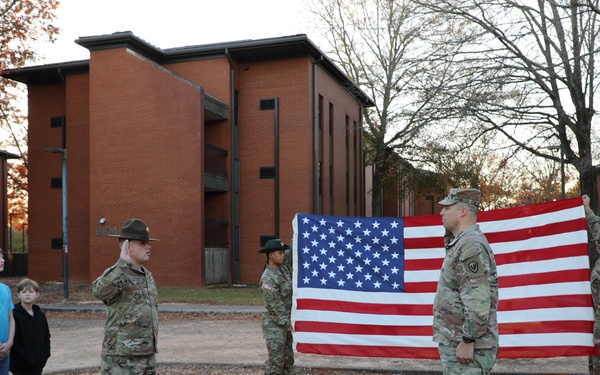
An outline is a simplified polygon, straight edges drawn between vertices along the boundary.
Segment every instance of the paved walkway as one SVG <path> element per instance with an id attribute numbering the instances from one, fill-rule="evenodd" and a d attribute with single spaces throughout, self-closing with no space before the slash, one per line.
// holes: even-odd
<path id="1" fill-rule="evenodd" d="M 196 304 L 174 303 L 159 303 L 159 313 L 191 313 L 234 314 L 258 314 L 264 312 L 264 306 L 255 306 L 245 305 L 241 306 L 229 305 Z M 95 303 L 66 303 L 64 304 L 39 304 L 44 311 L 83 312 L 106 312 L 106 305 Z"/>

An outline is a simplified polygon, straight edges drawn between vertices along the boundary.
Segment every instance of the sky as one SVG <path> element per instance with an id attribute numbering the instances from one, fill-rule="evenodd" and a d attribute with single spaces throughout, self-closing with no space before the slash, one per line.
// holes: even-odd
<path id="1" fill-rule="evenodd" d="M 43 58 L 37 61 L 34 65 L 89 59 L 89 51 L 73 42 L 80 37 L 107 34 L 123 31 L 130 31 L 140 38 L 161 49 L 248 39 L 257 39 L 302 34 L 308 34 L 302 24 L 306 25 L 303 0 L 117 0 L 60 0 L 55 24 L 62 30 L 54 44 L 46 42 L 38 44 L 36 48 Z"/>

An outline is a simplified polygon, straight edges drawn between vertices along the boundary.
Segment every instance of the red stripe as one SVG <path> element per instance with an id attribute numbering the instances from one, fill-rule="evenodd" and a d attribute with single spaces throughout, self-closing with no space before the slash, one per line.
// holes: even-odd
<path id="1" fill-rule="evenodd" d="M 362 335 L 402 336 L 424 336 L 433 337 L 433 332 L 432 325 L 422 326 L 395 326 L 373 325 L 337 323 L 306 321 L 297 321 L 294 326 L 294 330 L 298 332 L 318 332 L 339 334 Z"/>
<path id="2" fill-rule="evenodd" d="M 529 346 L 527 347 L 500 347 L 498 355 L 498 358 L 540 358 L 561 357 L 584 356 L 593 356 L 598 354 L 598 349 L 594 347 L 576 346 L 558 346 L 536 347 Z"/>
<path id="3" fill-rule="evenodd" d="M 594 321 L 544 321 L 542 322 L 529 322 L 511 323 L 499 324 L 499 329 L 500 335 L 507 334 L 525 334 L 548 333 L 565 333 L 569 332 L 576 333 L 591 333 L 593 330 Z"/>
<path id="4" fill-rule="evenodd" d="M 355 302 L 337 301 L 301 298 L 303 299 L 297 299 L 297 310 L 304 310 L 331 311 L 371 314 L 390 315 L 432 315 L 432 305 L 392 304 L 359 303 Z"/>
<path id="5" fill-rule="evenodd" d="M 520 275 L 499 277 L 499 287 L 504 288 L 520 286 L 535 285 L 549 284 L 571 282 L 582 282 L 589 281 L 590 279 L 589 269 L 577 269 L 575 270 L 569 270 L 549 272 L 544 273 L 524 274 Z"/>
<path id="6" fill-rule="evenodd" d="M 582 208 L 582 201 L 580 197 L 579 197 L 557 201 L 510 208 L 494 210 L 492 211 L 483 211 L 479 213 L 478 222 L 497 221 L 518 218 L 522 218 L 537 215 L 555 212 L 580 206 Z"/>
<path id="7" fill-rule="evenodd" d="M 431 359 L 439 359 L 439 353 L 437 348 L 424 348 L 402 347 L 378 346 L 341 345 L 325 344 L 318 344 L 298 343 L 296 346 L 297 351 L 301 353 L 326 355 L 343 356 L 377 357 L 384 358 L 408 358 Z"/>
<path id="8" fill-rule="evenodd" d="M 554 223 L 546 224 L 539 226 L 500 232 L 484 233 L 489 243 L 517 241 L 527 240 L 533 238 L 578 231 L 586 228 L 585 217 L 568 221 L 561 221 Z"/>
<path id="9" fill-rule="evenodd" d="M 587 294 L 585 295 L 566 295 L 550 297 L 532 297 L 516 299 L 501 299 L 499 302 L 498 311 L 513 311 L 535 309 L 574 307 L 593 307 L 592 296 Z"/>
<path id="10" fill-rule="evenodd" d="M 413 282 L 404 284 L 404 288 L 406 293 L 436 293 L 438 281 L 432 281 L 430 282 Z"/>
<path id="11" fill-rule="evenodd" d="M 401 336 L 420 336 L 433 337 L 433 330 L 431 325 L 423 326 L 397 326 L 375 325 L 324 322 L 306 321 L 296 321 L 294 327 L 295 332 L 309 332 L 356 335 Z M 509 323 L 499 324 L 499 331 L 501 335 L 512 334 L 533 334 L 556 333 L 589 333 L 593 331 L 593 321 L 545 321 L 543 322 L 531 322 Z"/>
<path id="12" fill-rule="evenodd" d="M 497 265 L 511 264 L 527 262 L 540 261 L 561 258 L 566 258 L 587 255 L 587 243 L 583 243 L 581 244 L 569 245 L 545 248 L 534 250 L 523 250 L 505 254 L 495 254 L 495 258 Z"/>
<path id="13" fill-rule="evenodd" d="M 436 258 L 434 259 L 425 259 L 405 260 L 405 271 L 412 271 L 433 270 L 440 270 L 443 262 L 443 258 Z"/>

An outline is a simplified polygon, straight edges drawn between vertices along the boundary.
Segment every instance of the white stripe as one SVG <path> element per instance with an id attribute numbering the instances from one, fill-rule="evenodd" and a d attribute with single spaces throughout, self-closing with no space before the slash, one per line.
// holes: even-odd
<path id="1" fill-rule="evenodd" d="M 405 249 L 404 256 L 405 260 L 438 259 L 443 259 L 445 256 L 445 252 L 444 248 L 423 248 L 421 249 Z"/>
<path id="2" fill-rule="evenodd" d="M 541 284 L 542 285 L 529 285 L 516 287 L 504 288 L 499 288 L 499 300 L 506 300 L 522 298 L 545 297 L 550 297 L 564 295 L 573 295 L 584 294 L 591 295 L 590 282 L 569 282 L 567 283 Z"/>
<path id="3" fill-rule="evenodd" d="M 425 270 L 421 271 L 405 271 L 404 277 L 405 283 L 428 282 L 436 282 L 439 280 L 440 270 Z"/>
<path id="4" fill-rule="evenodd" d="M 531 250 L 546 249 L 550 247 L 566 246 L 571 245 L 587 244 L 587 233 L 584 229 L 580 231 L 568 232 L 560 234 L 546 236 L 534 237 L 526 240 L 503 242 L 498 242 L 490 244 L 494 254 L 504 254 L 513 253 L 525 250 Z"/>
<path id="5" fill-rule="evenodd" d="M 313 344 L 353 345 L 368 346 L 408 347 L 422 347 L 434 348 L 439 345 L 433 342 L 431 336 L 417 336 L 375 335 L 342 334 L 324 333 L 294 332 L 294 346 L 296 343 Z"/>
<path id="6" fill-rule="evenodd" d="M 305 321 L 309 321 L 325 323 L 336 323 L 343 322 L 347 324 L 373 325 L 394 326 L 428 326 L 432 324 L 433 319 L 433 315 L 421 315 L 417 316 L 409 315 L 393 315 L 365 314 L 345 312 L 329 311 L 325 312 L 320 310 L 296 310 L 293 316 L 293 322 Z M 497 315 L 499 324 L 530 322 L 559 321 L 594 321 L 594 315 L 593 308 L 589 307 L 571 307 L 567 308 L 553 308 L 507 311 L 498 311 Z"/>
<path id="7" fill-rule="evenodd" d="M 593 333 L 542 333 L 538 334 L 504 334 L 499 336 L 499 347 L 512 347 L 535 346 L 545 347 L 546 346 L 557 346 L 561 347 L 570 346 L 584 346 L 593 347 Z"/>
<path id="8" fill-rule="evenodd" d="M 580 219 L 585 216 L 582 205 L 576 207 L 565 209 L 559 211 L 525 217 L 502 220 L 489 221 L 478 223 L 483 233 L 493 233 L 510 231 L 522 229 L 539 227 L 544 225 L 573 220 Z"/>
<path id="9" fill-rule="evenodd" d="M 294 343 L 315 344 L 346 345 L 402 347 L 412 347 L 433 348 L 437 347 L 437 343 L 434 343 L 431 336 L 396 336 L 374 335 L 340 334 L 326 333 L 294 332 Z M 499 347 L 541 347 L 564 346 L 582 346 L 593 347 L 593 335 L 589 333 L 547 333 L 539 334 L 501 335 L 499 339 Z"/>
<path id="10" fill-rule="evenodd" d="M 294 290 L 294 299 L 317 299 L 322 300 L 354 302 L 360 303 L 391 304 L 433 304 L 434 293 L 399 293 L 377 292 L 363 292 L 340 290 L 309 288 L 298 288 Z"/>
<path id="11" fill-rule="evenodd" d="M 567 321 L 571 320 L 578 321 L 594 321 L 594 313 L 592 307 L 570 307 L 568 308 L 551 308 L 526 310 L 506 311 L 498 311 L 497 314 L 499 324 L 509 323 L 530 322 L 557 321 Z"/>
<path id="12" fill-rule="evenodd" d="M 338 323 L 342 322 L 346 324 L 372 325 L 393 326 L 431 326 L 433 320 L 432 315 L 417 316 L 403 315 L 393 315 L 365 314 L 344 312 L 330 311 L 326 312 L 317 310 L 297 310 L 292 319 L 294 322 L 305 321 L 328 323 Z"/>
<path id="13" fill-rule="evenodd" d="M 579 256 L 577 257 L 563 258 L 539 261 L 516 263 L 501 265 L 496 266 L 499 277 L 506 276 L 524 275 L 569 270 L 579 270 L 584 269 L 589 270 L 589 256 Z"/>

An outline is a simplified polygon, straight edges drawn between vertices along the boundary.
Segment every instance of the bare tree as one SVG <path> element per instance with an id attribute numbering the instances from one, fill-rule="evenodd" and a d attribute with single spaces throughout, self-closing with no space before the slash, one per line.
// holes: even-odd
<path id="1" fill-rule="evenodd" d="M 463 20 L 472 27 L 469 33 L 454 35 L 453 41 L 444 38 L 444 43 L 454 43 L 459 47 L 453 55 L 436 55 L 435 60 L 450 61 L 460 67 L 450 84 L 433 85 L 427 89 L 440 91 L 446 105 L 436 106 L 436 110 L 443 108 L 444 118 L 471 119 L 469 130 L 473 138 L 491 132 L 502 135 L 503 143 L 535 155 L 557 161 L 561 160 L 559 153 L 550 151 L 553 146 L 559 146 L 565 162 L 573 165 L 579 173 L 582 193 L 590 195 L 595 206 L 598 202 L 596 179 L 592 158 L 592 125 L 595 113 L 594 102 L 599 83 L 594 54 L 598 51 L 597 38 L 600 27 L 598 23 L 598 0 L 537 0 L 533 1 L 501 0 L 415 0 L 418 4 L 449 20 Z"/>
<path id="2" fill-rule="evenodd" d="M 382 190 L 387 176 L 394 176 L 390 172 L 397 167 L 396 153 L 406 160 L 417 154 L 420 147 L 416 141 L 437 118 L 435 112 L 429 110 L 433 104 L 430 96 L 420 96 L 412 88 L 422 70 L 430 68 L 423 64 L 426 55 L 441 54 L 446 48 L 444 44 L 428 45 L 429 32 L 438 28 L 434 25 L 442 23 L 438 15 L 420 15 L 412 0 L 313 0 L 309 8 L 317 19 L 315 26 L 328 44 L 328 53 L 349 77 L 363 89 L 376 103 L 375 107 L 365 109 L 365 151 L 368 163 L 374 166 L 373 187 L 373 216 L 381 216 Z"/>

